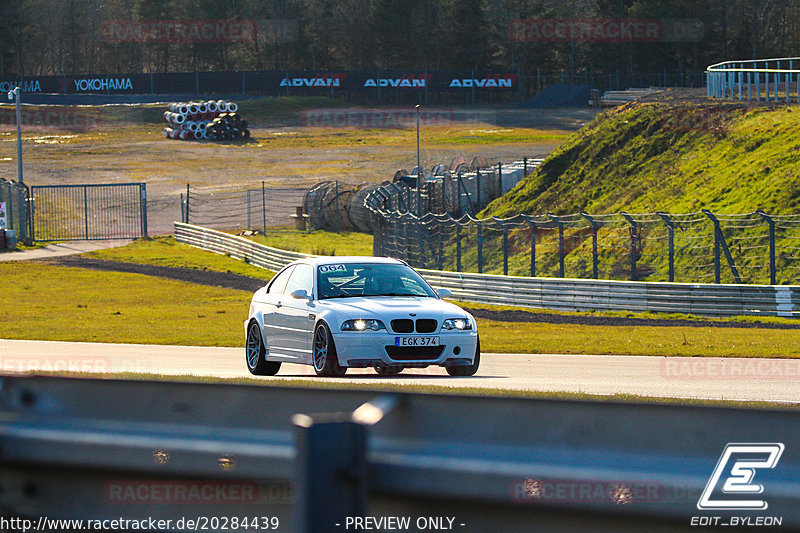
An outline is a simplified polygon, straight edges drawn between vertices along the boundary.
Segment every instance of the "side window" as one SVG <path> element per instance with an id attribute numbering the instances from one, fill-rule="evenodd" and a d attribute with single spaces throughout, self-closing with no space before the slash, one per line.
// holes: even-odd
<path id="1" fill-rule="evenodd" d="M 313 267 L 306 264 L 298 264 L 295 267 L 283 292 L 288 295 L 298 289 L 304 289 L 308 294 L 312 294 L 313 282 Z"/>
<path id="2" fill-rule="evenodd" d="M 285 288 L 290 276 L 292 272 L 296 267 L 291 267 L 281 272 L 273 279 L 268 288 L 267 293 L 272 294 L 283 294 Z"/>

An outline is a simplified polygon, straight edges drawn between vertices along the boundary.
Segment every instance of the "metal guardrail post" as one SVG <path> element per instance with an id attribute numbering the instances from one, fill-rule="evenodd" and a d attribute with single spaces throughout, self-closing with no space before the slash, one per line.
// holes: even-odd
<path id="1" fill-rule="evenodd" d="M 760 209 L 755 212 L 760 215 L 768 224 L 769 250 L 769 258 L 770 280 L 770 285 L 776 285 L 776 266 L 775 243 L 775 223 L 773 218 Z"/>
<path id="2" fill-rule="evenodd" d="M 716 216 L 707 209 L 701 211 L 711 220 L 714 225 L 715 236 L 714 253 L 715 275 L 715 283 L 721 283 L 721 270 L 720 249 L 724 253 L 731 269 L 732 274 L 736 283 L 741 283 L 740 277 L 732 256 L 725 240 L 719 221 Z"/>
<path id="3" fill-rule="evenodd" d="M 597 237 L 599 224 L 589 214 L 583 211 L 579 214 L 589 221 L 592 227 L 592 255 L 593 275 L 593 279 L 598 279 L 598 241 Z"/>
<path id="4" fill-rule="evenodd" d="M 559 244 L 558 242 L 559 254 L 559 277 L 564 278 L 565 276 L 565 258 L 564 233 L 564 224 L 557 216 L 547 213 L 547 216 L 557 225 L 558 231 L 558 236 Z"/>
<path id="5" fill-rule="evenodd" d="M 364 516 L 366 509 L 366 427 L 351 420 L 350 414 L 341 413 L 321 415 L 295 415 L 292 420 L 295 428 L 295 438 L 297 454 L 295 477 L 297 495 L 294 513 L 296 531 L 311 533 L 325 533 L 344 527 L 347 517 Z"/>
<path id="6" fill-rule="evenodd" d="M 668 214 L 663 212 L 656 212 L 666 224 L 668 231 L 668 281 L 675 282 L 674 275 L 674 224 Z"/>
<path id="7" fill-rule="evenodd" d="M 620 213 L 630 225 L 630 281 L 637 281 L 637 271 L 638 249 L 639 242 L 638 227 L 637 223 L 630 215 L 625 212 L 620 212 Z"/>
<path id="8" fill-rule="evenodd" d="M 374 426 L 401 404 L 402 399 L 398 395 L 385 394 L 363 404 L 350 413 L 337 413 L 312 415 L 298 414 L 291 417 L 294 426 L 297 457 L 294 476 L 297 495 L 294 513 L 296 530 L 308 533 L 323 533 L 346 528 L 347 518 L 365 516 L 367 508 L 368 480 L 367 463 L 368 459 L 367 440 L 369 427 Z"/>

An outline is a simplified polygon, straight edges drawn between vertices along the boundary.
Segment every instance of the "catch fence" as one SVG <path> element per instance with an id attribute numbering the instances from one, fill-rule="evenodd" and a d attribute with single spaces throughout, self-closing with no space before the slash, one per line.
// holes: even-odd
<path id="1" fill-rule="evenodd" d="M 503 219 L 496 217 L 479 219 L 468 213 L 461 216 L 429 212 L 422 215 L 402 208 L 402 195 L 414 196 L 414 191 L 396 191 L 384 187 L 366 200 L 375 217 L 375 254 L 400 258 L 417 267 L 460 272 L 497 273 L 525 276 L 646 281 L 679 281 L 700 283 L 795 284 L 800 277 L 800 215 L 772 215 L 759 211 L 747 214 L 727 215 L 704 211 L 686 214 L 654 213 L 632 214 L 624 212 L 612 214 L 531 215 L 523 214 Z M 384 197 L 390 193 L 399 198 L 391 203 Z"/>
<path id="2" fill-rule="evenodd" d="M 464 213 L 476 214 L 490 202 L 506 193 L 544 161 L 538 158 L 528 158 L 508 164 L 498 163 L 490 166 L 483 158 L 475 157 L 470 164 L 462 157 L 457 157 L 447 166 L 443 164 L 433 165 L 430 170 L 424 169 L 420 172 L 416 168 L 410 173 L 404 169 L 398 170 L 392 182 L 386 181 L 381 184 L 367 184 L 351 185 L 336 181 L 320 182 L 307 191 L 303 202 L 304 212 L 308 215 L 311 228 L 335 231 L 358 231 L 373 234 L 374 226 L 372 210 L 365 200 L 372 198 L 380 203 L 383 209 L 408 212 L 420 215 L 424 213 L 445 213 L 458 216 Z M 419 179 L 421 186 L 416 187 Z"/>
<path id="3" fill-rule="evenodd" d="M 183 222 L 224 230 L 265 230 L 270 227 L 286 226 L 291 223 L 292 216 L 303 216 L 297 211 L 302 205 L 307 188 L 280 188 L 268 187 L 263 182 L 261 187 L 242 190 L 224 191 L 204 191 L 190 188 L 187 184 L 186 192 L 181 194 L 181 218 Z"/>

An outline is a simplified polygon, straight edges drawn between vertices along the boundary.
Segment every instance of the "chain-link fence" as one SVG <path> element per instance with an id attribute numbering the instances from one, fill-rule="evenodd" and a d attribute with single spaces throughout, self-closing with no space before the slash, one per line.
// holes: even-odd
<path id="1" fill-rule="evenodd" d="M 227 191 L 204 191 L 187 187 L 186 192 L 181 194 L 181 220 L 188 223 L 223 230 L 265 230 L 271 227 L 293 226 L 295 220 L 299 217 L 304 221 L 306 217 L 302 209 L 304 196 L 308 188 L 281 188 L 267 187 L 263 182 L 261 187 L 243 190 Z"/>
<path id="2" fill-rule="evenodd" d="M 373 234 L 374 227 L 372 211 L 365 201 L 369 198 L 380 204 L 380 208 L 389 211 L 412 213 L 419 215 L 424 213 L 447 214 L 458 216 L 467 213 L 474 215 L 496 198 L 507 192 L 541 163 L 542 159 L 528 158 L 506 165 L 500 163 L 489 165 L 481 158 L 475 158 L 470 165 L 462 158 L 457 158 L 448 166 L 439 164 L 418 173 L 416 167 L 412 173 L 399 169 L 392 180 L 379 184 L 366 184 L 351 185 L 336 181 L 319 182 L 307 191 L 303 202 L 304 212 L 308 214 L 311 228 L 335 231 L 358 231 Z M 418 180 L 422 186 L 417 187 Z"/>
<path id="3" fill-rule="evenodd" d="M 561 216 L 521 214 L 510 218 L 477 219 L 468 213 L 457 218 L 449 214 L 426 213 L 421 216 L 402 208 L 402 202 L 418 193 L 415 189 L 397 191 L 392 187 L 384 187 L 367 198 L 367 204 L 374 216 L 375 254 L 403 259 L 418 267 L 463 272 L 496 273 L 530 276 L 655 281 L 792 284 L 800 278 L 800 215 L 770 215 L 761 211 L 747 214 L 725 215 L 705 211 L 684 214 L 654 213 L 635 214 L 623 213 L 596 215 L 581 213 Z"/>
<path id="4" fill-rule="evenodd" d="M 15 232 L 17 240 L 21 242 L 30 242 L 31 238 L 29 208 L 29 191 L 26 185 L 0 178 L 0 229 L 5 230 L 11 230 Z"/>

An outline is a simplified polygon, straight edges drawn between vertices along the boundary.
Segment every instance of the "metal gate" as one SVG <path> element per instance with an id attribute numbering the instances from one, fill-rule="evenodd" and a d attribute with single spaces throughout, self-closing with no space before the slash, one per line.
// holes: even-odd
<path id="1" fill-rule="evenodd" d="M 122 184 L 31 186 L 32 206 L 32 227 L 33 239 L 38 241 L 104 239 L 126 239 L 147 236 L 146 183 L 126 183 Z"/>

